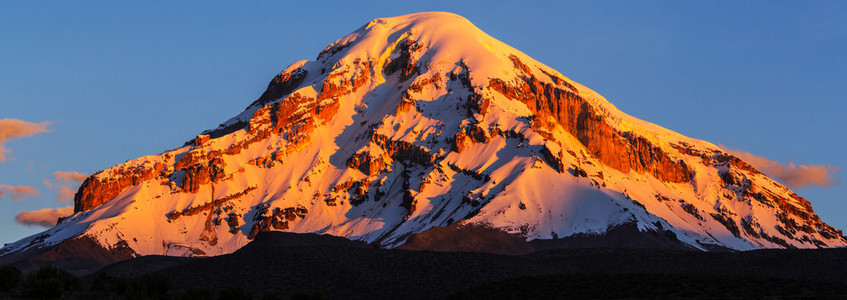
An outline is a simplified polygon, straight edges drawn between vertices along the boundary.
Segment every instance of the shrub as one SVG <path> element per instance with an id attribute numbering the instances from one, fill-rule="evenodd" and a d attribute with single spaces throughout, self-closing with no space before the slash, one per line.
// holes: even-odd
<path id="1" fill-rule="evenodd" d="M 18 288 L 22 280 L 22 274 L 20 270 L 13 266 L 7 266 L 0 267 L 0 291 L 4 292 L 8 292 L 14 289 Z"/>
<path id="2" fill-rule="evenodd" d="M 81 281 L 75 276 L 66 271 L 50 266 L 46 266 L 31 274 L 27 275 L 22 287 L 23 296 L 31 298 L 50 299 L 54 299 L 62 297 L 66 294 L 70 294 L 81 290 Z"/>
<path id="3" fill-rule="evenodd" d="M 177 299 L 191 300 L 195 300 L 214 299 L 212 292 L 206 288 L 202 288 L 194 287 L 188 289 L 177 295 Z"/>
<path id="4" fill-rule="evenodd" d="M 113 277 L 108 275 L 104 273 L 99 273 L 95 278 L 92 284 L 91 291 L 94 292 L 99 292 L 103 293 L 107 295 L 128 295 L 130 288 L 130 282 L 126 278 L 118 277 Z"/>
<path id="5" fill-rule="evenodd" d="M 296 291 L 291 295 L 291 299 L 294 300 L 319 300 L 328 299 L 319 292 L 314 292 Z"/>
<path id="6" fill-rule="evenodd" d="M 221 291 L 218 298 L 220 300 L 252 300 L 253 298 L 252 293 L 240 287 L 232 287 Z"/>
<path id="7" fill-rule="evenodd" d="M 267 291 L 258 298 L 261 300 L 282 300 L 283 298 L 277 294 L 270 291 Z"/>
<path id="8" fill-rule="evenodd" d="M 170 289 L 172 284 L 170 276 L 164 273 L 158 272 L 144 275 L 134 280 L 134 288 L 138 293 L 138 295 L 142 295 L 160 298 L 165 296 Z"/>

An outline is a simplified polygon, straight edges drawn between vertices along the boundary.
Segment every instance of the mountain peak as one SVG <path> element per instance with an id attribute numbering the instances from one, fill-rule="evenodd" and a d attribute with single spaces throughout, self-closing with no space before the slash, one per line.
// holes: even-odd
<path id="1" fill-rule="evenodd" d="M 490 36 L 459 15 L 445 12 L 426 12 L 373 20 L 354 32 L 338 40 L 321 52 L 318 62 L 328 61 L 332 63 L 351 63 L 357 59 L 375 62 L 377 66 L 390 59 L 392 55 L 403 54 L 395 50 L 411 47 L 421 51 L 418 64 L 427 68 L 452 68 L 463 62 L 468 68 L 473 69 L 475 73 L 505 75 L 513 74 L 514 69 L 510 56 L 515 56 L 522 60 L 531 62 L 536 65 L 541 65 L 521 52 Z M 479 87 L 486 83 L 479 82 Z"/>
<path id="2" fill-rule="evenodd" d="M 450 12 L 434 11 L 430 12 L 425 12 L 413 13 L 405 15 L 391 17 L 379 18 L 372 20 L 363 27 L 366 28 L 376 25 L 380 25 L 396 27 L 407 27 L 411 26 L 419 28 L 424 27 L 431 27 L 435 28 L 445 26 L 460 26 L 465 30 L 473 28 L 479 31 L 471 22 L 464 17 Z"/>

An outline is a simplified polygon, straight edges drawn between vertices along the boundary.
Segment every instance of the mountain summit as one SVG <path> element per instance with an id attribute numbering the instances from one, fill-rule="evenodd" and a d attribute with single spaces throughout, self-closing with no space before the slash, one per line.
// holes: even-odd
<path id="1" fill-rule="evenodd" d="M 312 61 L 296 61 L 272 79 L 266 91 L 241 113 L 175 149 L 131 160 L 88 177 L 74 197 L 74 214 L 47 231 L 5 246 L 0 252 L 7 254 L 66 245 L 73 241 L 97 244 L 111 254 L 126 257 L 141 255 L 204 256 L 232 253 L 263 231 L 330 234 L 389 248 L 403 245 L 410 236 L 438 227 L 464 223 L 498 229 L 530 241 L 601 235 L 626 225 L 641 232 L 657 232 L 691 248 L 706 250 L 716 247 L 737 249 L 847 246 L 842 232 L 820 221 L 808 201 L 711 143 L 687 137 L 622 113 L 602 96 L 485 33 L 459 15 L 437 12 L 377 19 L 329 45 Z"/>

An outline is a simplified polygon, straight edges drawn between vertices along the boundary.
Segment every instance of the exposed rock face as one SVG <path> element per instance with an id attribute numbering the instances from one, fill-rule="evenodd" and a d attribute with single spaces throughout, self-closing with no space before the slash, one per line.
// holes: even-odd
<path id="1" fill-rule="evenodd" d="M 248 236 L 249 239 L 254 239 L 259 233 L 268 231 L 272 228 L 276 230 L 284 230 L 289 229 L 289 222 L 295 221 L 298 218 L 304 218 L 308 212 L 307 208 L 300 206 L 302 207 L 290 207 L 282 209 L 278 208 L 274 208 L 268 216 L 266 208 L 263 213 L 256 216 L 255 222 Z"/>
<path id="2" fill-rule="evenodd" d="M 646 138 L 627 132 L 621 132 L 613 128 L 603 116 L 583 98 L 578 95 L 578 91 L 571 85 L 553 75 L 548 74 L 558 85 L 542 82 L 528 72 L 528 67 L 513 55 L 511 59 L 518 69 L 524 73 L 518 82 L 510 84 L 496 78 L 490 80 L 488 87 L 511 99 L 522 101 L 535 115 L 536 125 L 551 132 L 557 124 L 576 137 L 591 153 L 605 164 L 622 172 L 627 172 L 631 169 L 640 173 L 647 173 L 663 181 L 676 182 L 688 182 L 691 178 L 690 171 L 685 162 L 672 160 L 661 148 L 651 144 Z M 551 117 L 556 123 L 545 122 L 545 117 Z"/>
<path id="3" fill-rule="evenodd" d="M 408 38 L 399 42 L 398 49 L 398 57 L 391 60 L 385 67 L 383 72 L 387 75 L 391 75 L 400 70 L 400 81 L 406 81 L 416 74 L 419 74 L 419 70 L 417 66 L 417 58 L 414 54 L 423 48 L 422 46 L 412 39 Z"/>
<path id="4" fill-rule="evenodd" d="M 270 102 L 280 98 L 292 92 L 301 85 L 308 75 L 308 71 L 301 68 L 297 68 L 289 72 L 284 71 L 273 78 L 268 85 L 268 87 L 262 95 L 248 107 L 260 107 Z M 212 138 L 217 138 L 247 127 L 249 124 L 243 121 L 239 121 L 223 125 L 218 128 L 204 132 L 204 133 Z M 185 145 L 191 145 L 195 141 L 190 141 Z"/>
<path id="5" fill-rule="evenodd" d="M 298 68 L 291 72 L 283 72 L 274 77 L 269 84 L 266 90 L 252 105 L 263 105 L 280 98 L 292 92 L 301 85 L 308 75 L 308 71 L 301 68 Z"/>
<path id="6" fill-rule="evenodd" d="M 608 233 L 623 243 L 642 244 L 621 238 L 637 230 L 639 238 L 656 243 L 701 249 L 808 248 L 847 245 L 842 232 L 822 222 L 806 200 L 710 143 L 683 136 L 624 114 L 598 94 L 480 31 L 465 19 L 447 13 L 428 13 L 376 20 L 325 48 L 315 61 L 296 62 L 274 77 L 263 95 L 241 113 L 212 130 L 201 133 L 181 147 L 130 161 L 90 176 L 75 196 L 75 213 L 41 236 L 30 237 L 6 247 L 0 254 L 59 243 L 64 237 L 87 236 L 106 246 L 123 242 L 136 253 L 181 256 L 215 255 L 232 252 L 265 231 L 282 231 L 338 235 L 386 248 L 397 247 L 431 227 L 482 226 L 526 240 L 583 240 Z"/>
<path id="7" fill-rule="evenodd" d="M 765 176 L 752 166 L 735 156 L 716 150 L 708 152 L 693 150 L 690 145 L 683 143 L 673 146 L 677 150 L 688 155 L 699 157 L 705 165 L 723 168 L 718 173 L 723 185 L 739 198 L 760 203 L 765 206 L 778 209 L 777 218 L 780 224 L 774 227 L 785 236 L 792 237 L 800 232 L 818 235 L 824 238 L 843 238 L 843 232 L 822 222 L 814 212 L 810 202 L 784 187 L 768 182 L 758 185 L 752 177 Z M 751 237 L 762 238 L 787 248 L 793 247 L 779 237 L 769 236 L 756 221 L 754 216 L 748 216 L 739 221 L 742 229 Z M 727 211 L 718 211 L 713 217 L 726 226 L 728 230 L 737 236 L 741 235 L 738 227 L 732 217 L 738 217 L 734 213 Z M 821 245 L 826 244 L 812 236 L 808 235 L 799 239 L 815 245 Z M 803 225 L 798 225 L 796 218 L 802 221 Z"/>
<path id="8" fill-rule="evenodd" d="M 74 198 L 74 211 L 77 212 L 89 210 L 115 197 L 129 187 L 154 178 L 162 171 L 165 165 L 158 163 L 148 163 L 137 167 L 112 169 L 108 170 L 108 174 L 103 174 L 103 172 L 99 172 L 91 176 L 84 181 Z M 107 175 L 108 177 L 102 176 Z"/>
<path id="9" fill-rule="evenodd" d="M 190 216 L 195 215 L 204 211 L 214 210 L 219 207 L 224 203 L 234 200 L 246 195 L 257 188 L 254 186 L 252 186 L 240 192 L 233 194 L 227 196 L 201 205 L 187 208 L 181 211 L 175 211 L 168 214 L 168 220 L 175 220 L 182 216 Z M 216 214 L 220 215 L 220 212 Z"/>

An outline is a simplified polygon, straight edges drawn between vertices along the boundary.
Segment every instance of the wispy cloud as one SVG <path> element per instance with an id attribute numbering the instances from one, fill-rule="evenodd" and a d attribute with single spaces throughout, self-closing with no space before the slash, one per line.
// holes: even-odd
<path id="1" fill-rule="evenodd" d="M 70 186 L 60 186 L 58 191 L 57 192 L 57 200 L 59 200 L 59 202 L 67 202 L 72 201 L 77 191 L 77 189 L 75 189 Z"/>
<path id="2" fill-rule="evenodd" d="M 7 160 L 6 155 L 11 151 L 3 146 L 3 145 L 7 139 L 30 136 L 36 134 L 50 131 L 46 128 L 52 123 L 48 122 L 34 123 L 13 119 L 0 119 L 0 162 Z"/>
<path id="3" fill-rule="evenodd" d="M 73 209 L 72 205 L 67 207 L 59 208 L 48 208 L 32 211 L 20 211 L 15 218 L 15 221 L 19 224 L 30 226 L 40 226 L 49 228 L 55 226 L 59 218 L 68 216 L 73 213 Z"/>
<path id="4" fill-rule="evenodd" d="M 72 200 L 80 184 L 88 177 L 88 173 L 83 173 L 72 171 L 64 172 L 60 171 L 58 172 L 54 172 L 55 183 L 46 179 L 44 181 L 44 185 L 51 189 L 57 188 L 57 199 L 61 202 L 67 202 Z"/>
<path id="5" fill-rule="evenodd" d="M 66 172 L 58 171 L 60 172 L 54 172 L 54 176 L 59 183 L 70 182 L 74 182 L 80 184 L 88 177 L 88 173 L 82 173 L 74 171 L 70 171 Z"/>
<path id="6" fill-rule="evenodd" d="M 826 165 L 796 165 L 792 162 L 785 164 L 741 150 L 727 148 L 725 145 L 719 145 L 723 150 L 742 159 L 766 175 L 774 178 L 792 188 L 803 188 L 815 185 L 823 187 L 831 187 L 840 185 L 840 181 L 835 177 L 835 173 L 840 170 L 840 166 Z"/>
<path id="7" fill-rule="evenodd" d="M 15 186 L 0 184 L 0 197 L 6 196 L 10 197 L 15 201 L 20 201 L 20 197 L 30 197 L 38 195 L 40 191 L 34 187 L 30 186 Z"/>

